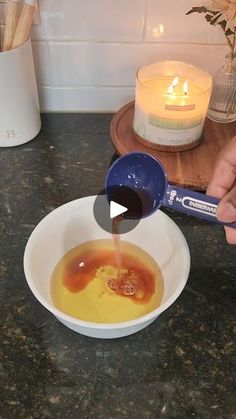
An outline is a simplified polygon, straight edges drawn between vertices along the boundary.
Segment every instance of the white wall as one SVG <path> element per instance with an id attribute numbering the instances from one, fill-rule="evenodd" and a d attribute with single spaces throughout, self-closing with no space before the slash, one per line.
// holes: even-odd
<path id="1" fill-rule="evenodd" d="M 225 43 L 224 36 L 219 27 L 212 27 L 207 23 L 202 15 L 185 16 L 186 13 L 197 0 L 39 0 L 41 23 L 33 28 L 32 36 L 37 76 L 42 110 L 57 111 L 115 111 L 134 97 L 135 73 L 139 67 L 159 60 L 172 59 L 184 60 L 203 67 L 214 74 L 223 63 L 225 55 L 228 51 Z"/>

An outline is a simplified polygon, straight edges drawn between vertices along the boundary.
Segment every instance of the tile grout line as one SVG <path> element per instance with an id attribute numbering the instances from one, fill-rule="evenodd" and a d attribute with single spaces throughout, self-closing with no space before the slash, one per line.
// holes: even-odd
<path id="1" fill-rule="evenodd" d="M 143 24 L 142 39 L 143 43 L 145 43 L 146 34 L 147 30 L 147 22 L 148 6 L 148 0 L 145 0 L 145 6 L 144 17 Z"/>
<path id="2" fill-rule="evenodd" d="M 152 41 L 144 41 L 146 42 L 134 41 L 104 41 L 82 40 L 66 40 L 46 39 L 32 39 L 32 44 L 42 43 L 49 44 L 54 45 L 52 44 L 71 45 L 87 44 L 96 45 L 103 45 L 120 46 L 124 45 L 133 46 L 143 46 L 160 45 L 158 46 L 164 45 L 168 45 L 170 46 L 175 45 L 198 46 L 221 47 L 227 47 L 226 43 L 207 43 L 197 42 L 175 41 L 177 42 L 171 41 L 158 41 L 160 42 Z"/>
<path id="3" fill-rule="evenodd" d="M 40 85 L 39 83 L 38 88 L 43 89 L 53 89 L 58 90 L 56 89 L 67 90 L 78 90 L 82 88 L 83 89 L 127 89 L 133 89 L 135 88 L 135 84 L 133 85 L 74 85 L 60 86 L 44 85 Z"/>

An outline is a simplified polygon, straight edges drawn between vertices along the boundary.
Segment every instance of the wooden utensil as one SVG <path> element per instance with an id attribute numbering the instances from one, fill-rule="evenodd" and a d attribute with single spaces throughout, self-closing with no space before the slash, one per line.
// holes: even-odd
<path id="1" fill-rule="evenodd" d="M 0 4 L 0 53 L 2 49 L 2 4 Z"/>
<path id="2" fill-rule="evenodd" d="M 6 24 L 4 36 L 3 47 L 3 51 L 7 51 L 11 49 L 19 17 L 20 4 L 20 0 L 9 0 L 8 3 L 7 13 L 6 18 Z"/>
<path id="3" fill-rule="evenodd" d="M 1 51 L 1 40 L 2 42 L 1 37 L 2 39 L 1 32 L 1 7 L 0 10 L 0 53 Z"/>
<path id="4" fill-rule="evenodd" d="M 25 0 L 16 30 L 12 45 L 12 49 L 17 47 L 25 43 L 28 38 L 30 34 L 32 24 L 36 7 L 36 0 Z"/>

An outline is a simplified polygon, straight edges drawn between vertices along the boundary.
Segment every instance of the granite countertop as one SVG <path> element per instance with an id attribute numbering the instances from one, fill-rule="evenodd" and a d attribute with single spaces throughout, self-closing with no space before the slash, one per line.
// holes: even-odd
<path id="1" fill-rule="evenodd" d="M 0 363 L 0 419 L 93 418 L 125 418 L 134 419 L 151 418 L 208 419 L 236 419 L 235 364 L 235 265 L 236 247 L 227 245 L 222 228 L 174 212 L 166 211 L 181 228 L 190 246 L 192 265 L 189 280 L 185 289 L 175 304 L 150 326 L 137 334 L 117 340 L 98 340 L 79 335 L 63 326 L 34 298 L 25 280 L 22 263 L 24 249 L 28 238 L 36 224 L 47 214 L 59 205 L 77 198 L 98 193 L 103 187 L 104 177 L 112 159 L 114 150 L 109 137 L 109 126 L 112 115 L 106 114 L 43 114 L 43 130 L 35 140 L 20 147 L 0 150 L 1 177 L 0 182 Z"/>

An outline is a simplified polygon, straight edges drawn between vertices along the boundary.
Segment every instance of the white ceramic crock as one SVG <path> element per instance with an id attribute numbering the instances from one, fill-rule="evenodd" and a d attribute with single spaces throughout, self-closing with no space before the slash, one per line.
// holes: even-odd
<path id="1" fill-rule="evenodd" d="M 33 139 L 39 132 L 41 128 L 41 124 L 38 95 L 34 66 L 31 42 L 29 39 L 25 44 L 15 49 L 0 53 L 0 147 L 9 147 L 21 145 Z"/>

